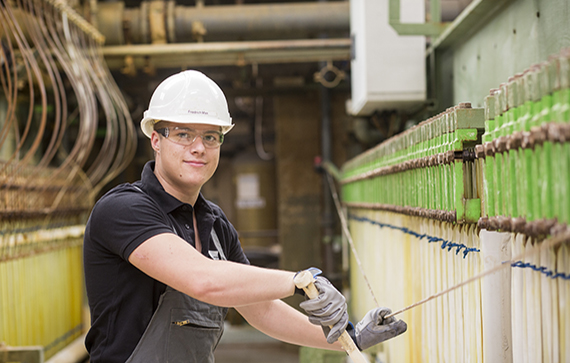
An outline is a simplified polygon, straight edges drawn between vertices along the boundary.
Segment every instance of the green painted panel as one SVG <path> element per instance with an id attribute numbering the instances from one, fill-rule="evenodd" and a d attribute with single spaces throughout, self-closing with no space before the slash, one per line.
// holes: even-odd
<path id="1" fill-rule="evenodd" d="M 471 102 L 474 107 L 483 107 L 484 99 L 491 89 L 496 88 L 510 77 L 525 70 L 533 64 L 546 61 L 551 54 L 559 53 L 561 49 L 570 46 L 570 3 L 566 0 L 517 0 L 508 5 L 482 28 L 452 48 L 438 53 L 438 62 L 441 73 L 437 82 L 444 85 L 451 80 L 453 92 L 453 99 L 444 99 L 445 94 L 440 94 L 439 105 L 443 108 L 462 102 Z"/>

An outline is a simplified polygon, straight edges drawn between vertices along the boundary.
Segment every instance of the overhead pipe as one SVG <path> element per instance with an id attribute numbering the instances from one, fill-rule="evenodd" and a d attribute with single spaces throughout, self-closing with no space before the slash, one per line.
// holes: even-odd
<path id="1" fill-rule="evenodd" d="M 313 33 L 332 31 L 348 31 L 350 26 L 349 17 L 349 1 L 344 2 L 324 3 L 262 4 L 256 4 L 229 6 L 212 6 L 200 7 L 175 6 L 174 18 L 175 41 L 188 41 L 192 39 L 187 36 L 192 34 L 192 24 L 197 20 L 203 23 L 208 37 L 223 36 L 230 34 L 240 37 L 245 36 L 257 36 L 265 34 L 279 34 L 286 36 L 290 33 L 300 32 Z"/>
<path id="2" fill-rule="evenodd" d="M 304 38 L 324 32 L 341 33 L 348 33 L 350 28 L 349 1 L 278 4 L 253 4 L 214 6 L 190 6 L 176 5 L 175 1 L 158 1 L 142 1 L 139 8 L 126 8 L 123 2 L 98 2 L 97 17 L 99 29 L 107 39 L 106 45 L 150 43 L 157 33 L 164 33 L 168 43 L 187 42 L 203 38 L 210 40 L 226 40 L 275 38 Z"/>
<path id="3" fill-rule="evenodd" d="M 176 55 L 183 55 L 191 53 L 213 53 L 236 52 L 261 51 L 292 50 L 303 50 L 316 48 L 333 50 L 336 49 L 343 50 L 349 48 L 351 43 L 350 39 L 314 39 L 292 40 L 258 41 L 228 42 L 190 43 L 177 44 L 151 45 L 139 44 L 141 45 L 130 45 L 108 46 L 103 49 L 104 56 L 124 56 L 128 55 L 139 56 L 150 56 L 163 54 Z"/>
<path id="4" fill-rule="evenodd" d="M 315 39 L 260 41 L 188 43 L 176 44 L 154 44 L 123 45 L 103 47 L 103 54 L 110 69 L 123 68 L 126 64 L 125 59 L 131 59 L 134 68 L 143 68 L 149 61 L 154 67 L 212 66 L 256 64 L 279 63 L 309 62 L 318 61 L 323 59 L 332 60 L 350 60 L 350 38 L 344 39 Z"/>

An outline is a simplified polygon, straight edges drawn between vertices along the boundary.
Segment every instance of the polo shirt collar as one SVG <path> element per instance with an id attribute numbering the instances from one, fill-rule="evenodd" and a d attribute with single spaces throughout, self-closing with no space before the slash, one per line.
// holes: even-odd
<path id="1" fill-rule="evenodd" d="M 155 161 L 150 161 L 145 164 L 141 177 L 142 188 L 150 195 L 167 214 L 185 204 L 166 192 L 154 173 Z"/>

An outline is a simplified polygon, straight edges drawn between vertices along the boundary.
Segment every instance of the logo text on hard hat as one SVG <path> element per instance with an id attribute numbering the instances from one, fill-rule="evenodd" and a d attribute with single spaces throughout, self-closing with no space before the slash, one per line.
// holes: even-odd
<path id="1" fill-rule="evenodd" d="M 198 115 L 215 116 L 217 115 L 215 114 L 217 113 L 213 112 L 198 110 L 188 110 L 187 113 L 189 114 Z"/>

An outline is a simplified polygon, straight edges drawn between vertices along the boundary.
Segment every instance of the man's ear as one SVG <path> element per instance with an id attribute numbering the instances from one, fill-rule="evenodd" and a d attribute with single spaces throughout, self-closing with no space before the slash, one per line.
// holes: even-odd
<path id="1" fill-rule="evenodd" d="M 157 131 L 153 131 L 151 135 L 151 145 L 155 153 L 159 151 L 160 149 L 160 136 Z"/>

